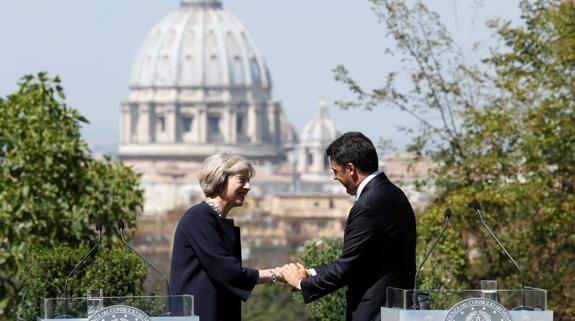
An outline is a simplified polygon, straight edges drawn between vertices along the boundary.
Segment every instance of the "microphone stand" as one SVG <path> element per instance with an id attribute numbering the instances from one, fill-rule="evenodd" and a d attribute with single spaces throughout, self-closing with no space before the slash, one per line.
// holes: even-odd
<path id="1" fill-rule="evenodd" d="M 68 315 L 68 281 L 71 276 L 79 269 L 92 254 L 98 248 L 101 241 L 101 237 L 102 225 L 98 222 L 96 222 L 96 229 L 98 233 L 98 237 L 96 243 L 89 251 L 80 261 L 67 276 L 65 280 L 64 299 L 64 314 L 56 318 L 72 318 L 72 316 Z"/>
<path id="2" fill-rule="evenodd" d="M 524 273 L 520 266 L 516 262 L 503 245 L 495 235 L 489 226 L 485 221 L 482 215 L 481 209 L 478 201 L 472 201 L 469 205 L 478 213 L 481 221 L 484 226 L 490 234 L 496 241 L 504 252 L 520 272 L 521 283 L 521 287 L 520 306 L 512 309 L 514 311 L 528 310 L 530 311 L 534 309 L 525 305 L 525 290 L 524 277 Z"/>
<path id="3" fill-rule="evenodd" d="M 120 219 L 117 224 L 119 229 L 122 242 L 134 253 L 141 259 L 147 263 L 151 267 L 162 276 L 165 281 L 166 285 L 167 299 L 167 305 L 168 311 L 162 314 L 161 316 L 171 316 L 172 314 L 171 310 L 170 293 L 169 283 L 164 273 L 150 261 L 141 254 L 134 249 L 125 239 L 124 232 L 124 222 Z"/>
<path id="4" fill-rule="evenodd" d="M 426 255 L 423 260 L 420 264 L 416 272 L 414 280 L 414 288 L 412 298 L 413 303 L 412 308 L 414 310 L 427 310 L 428 308 L 429 300 L 428 293 L 426 292 L 419 293 L 417 290 L 417 283 L 418 275 L 424 264 L 427 260 L 447 228 L 448 226 L 449 219 L 451 215 L 451 209 L 447 208 L 444 213 L 445 219 L 445 224 L 442 230 L 438 236 L 435 240 L 431 248 Z"/>

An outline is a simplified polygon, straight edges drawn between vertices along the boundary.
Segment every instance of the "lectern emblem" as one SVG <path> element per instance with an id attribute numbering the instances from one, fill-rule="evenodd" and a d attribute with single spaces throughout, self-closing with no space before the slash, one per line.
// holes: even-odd
<path id="1" fill-rule="evenodd" d="M 103 309 L 94 314 L 88 321 L 151 321 L 150 317 L 142 311 L 136 308 L 128 306 L 122 305 L 114 305 Z"/>
<path id="2" fill-rule="evenodd" d="M 447 321 L 512 321 L 511 315 L 504 306 L 495 301 L 488 299 L 476 298 L 472 298 L 461 301 L 452 307 L 448 312 L 444 320 Z"/>
<path id="3" fill-rule="evenodd" d="M 491 321 L 491 316 L 490 318 L 489 314 L 484 311 L 478 310 L 480 311 L 476 311 L 469 314 L 467 316 L 465 319 L 465 321 Z"/>

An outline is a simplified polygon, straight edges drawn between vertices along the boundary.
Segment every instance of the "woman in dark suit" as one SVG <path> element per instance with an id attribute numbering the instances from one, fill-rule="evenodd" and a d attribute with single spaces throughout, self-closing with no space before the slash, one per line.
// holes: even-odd
<path id="1" fill-rule="evenodd" d="M 246 301 L 256 284 L 276 282 L 276 269 L 266 269 L 260 270 L 242 267 L 239 228 L 235 226 L 233 220 L 225 218 L 232 208 L 242 206 L 250 189 L 250 179 L 255 173 L 254 168 L 248 160 L 242 157 L 223 153 L 219 153 L 207 158 L 198 176 L 200 184 L 206 197 L 206 200 L 188 209 L 181 219 L 175 233 L 171 264 L 170 282 L 172 295 L 190 294 L 194 296 L 194 311 L 201 321 L 233 321 L 241 319 L 241 300 Z"/>

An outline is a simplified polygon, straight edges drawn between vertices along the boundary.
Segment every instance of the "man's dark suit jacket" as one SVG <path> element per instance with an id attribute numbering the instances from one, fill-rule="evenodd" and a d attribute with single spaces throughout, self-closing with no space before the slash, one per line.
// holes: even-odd
<path id="1" fill-rule="evenodd" d="M 367 183 L 360 196 L 351 209 L 346 223 L 342 253 L 338 259 L 333 262 L 314 267 L 318 275 L 301 280 L 301 289 L 304 301 L 308 303 L 347 285 L 346 297 L 347 301 L 346 320 L 363 321 L 380 320 L 380 308 L 385 305 L 387 287 L 411 288 L 415 272 L 415 254 L 416 236 L 415 217 L 411 206 L 405 194 L 382 173 Z"/>
<path id="2" fill-rule="evenodd" d="M 241 321 L 241 301 L 248 298 L 258 279 L 259 275 L 257 269 L 243 268 L 241 264 L 241 248 L 239 230 L 234 224 L 233 220 L 219 217 L 215 211 L 206 203 L 202 202 L 190 208 L 181 219 L 175 233 L 171 265 L 170 282 L 172 295 L 193 294 L 195 314 L 199 316 L 201 321 Z"/>

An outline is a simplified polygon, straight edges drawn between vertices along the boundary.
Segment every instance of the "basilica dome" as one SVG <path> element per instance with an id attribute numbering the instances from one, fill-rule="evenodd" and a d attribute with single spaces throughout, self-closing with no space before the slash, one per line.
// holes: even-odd
<path id="1" fill-rule="evenodd" d="M 327 143 L 328 144 L 339 136 L 338 131 L 334 122 L 329 117 L 325 101 L 320 101 L 318 104 L 318 110 L 315 118 L 306 124 L 303 129 L 301 136 L 301 143 L 308 145 L 319 145 L 323 146 Z"/>
<path id="2" fill-rule="evenodd" d="M 130 88 L 155 87 L 254 87 L 271 88 L 271 81 L 267 67 L 252 38 L 242 23 L 231 13 L 222 9 L 222 2 L 211 0 L 183 0 L 179 9 L 173 12 L 160 21 L 149 33 L 134 62 L 130 79 Z"/>
<path id="3" fill-rule="evenodd" d="M 280 103 L 272 99 L 270 76 L 264 60 L 247 30 L 237 18 L 223 8 L 220 0 L 182 0 L 178 9 L 164 17 L 149 33 L 134 60 L 129 84 L 130 92 L 128 100 L 122 107 L 122 135 L 118 153 L 121 160 L 146 161 L 167 160 L 202 161 L 208 156 L 217 152 L 226 152 L 240 154 L 251 159 L 276 163 L 285 160 L 287 151 L 296 143 L 297 138 L 292 127 L 287 121 Z"/>
<path id="4" fill-rule="evenodd" d="M 305 125 L 302 132 L 300 142 L 298 146 L 298 157 L 297 168 L 300 173 L 313 174 L 322 176 L 331 174 L 330 165 L 325 154 L 326 149 L 330 143 L 339 137 L 339 133 L 334 122 L 329 117 L 325 102 L 320 101 L 318 105 L 318 110 L 315 118 Z"/>

